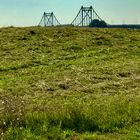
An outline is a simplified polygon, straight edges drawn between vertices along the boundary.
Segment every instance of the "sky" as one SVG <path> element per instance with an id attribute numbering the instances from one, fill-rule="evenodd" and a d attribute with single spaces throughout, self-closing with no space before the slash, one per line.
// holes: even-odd
<path id="1" fill-rule="evenodd" d="M 64 24 L 68 24 L 72 22 L 72 21 L 75 17 L 80 9 L 81 6 L 93 6 L 95 10 L 101 18 L 110 24 L 139 24 L 140 22 L 140 0 L 0 0 L 0 25 L 1 27 L 10 26 L 37 26 L 44 12 L 49 12 L 47 13 L 53 12 L 60 22 L 60 23 Z"/>

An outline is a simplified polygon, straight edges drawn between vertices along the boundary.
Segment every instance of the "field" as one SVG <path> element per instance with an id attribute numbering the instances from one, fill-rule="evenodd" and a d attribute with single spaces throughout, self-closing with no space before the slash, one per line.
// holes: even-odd
<path id="1" fill-rule="evenodd" d="M 103 29 L 81 28 L 68 27 L 50 28 L 35 27 L 19 28 L 10 27 L 8 28 L 0 28 L 0 136 L 1 140 L 86 140 L 140 140 L 140 30 L 122 29 Z"/>

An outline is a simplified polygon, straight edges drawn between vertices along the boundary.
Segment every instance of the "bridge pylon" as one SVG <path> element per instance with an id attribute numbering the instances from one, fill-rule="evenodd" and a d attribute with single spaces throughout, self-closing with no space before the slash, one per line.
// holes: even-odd
<path id="1" fill-rule="evenodd" d="M 60 23 L 55 16 L 53 12 L 52 13 L 48 13 L 44 12 L 44 13 L 39 24 L 39 26 L 47 27 L 48 26 L 55 26 L 62 25 Z"/>
<path id="2" fill-rule="evenodd" d="M 95 19 L 102 20 L 98 15 L 92 6 L 88 7 L 85 7 L 81 6 L 81 8 L 78 13 L 74 20 L 73 20 L 71 24 L 75 26 L 84 26 L 82 27 L 86 26 L 89 26 L 91 22 Z"/>

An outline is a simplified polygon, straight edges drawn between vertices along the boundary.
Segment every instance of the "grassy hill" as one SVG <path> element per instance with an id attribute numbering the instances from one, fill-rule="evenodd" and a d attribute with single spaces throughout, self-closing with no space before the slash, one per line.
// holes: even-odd
<path id="1" fill-rule="evenodd" d="M 61 140 L 65 139 L 70 140 L 100 140 L 139 139 L 140 135 L 140 30 L 118 29 L 107 29 L 73 28 L 69 27 L 63 28 L 51 28 L 31 27 L 29 28 L 1 28 L 0 31 L 0 136 L 2 140 L 8 139 L 9 140 L 45 140 L 49 139 L 53 140 Z"/>

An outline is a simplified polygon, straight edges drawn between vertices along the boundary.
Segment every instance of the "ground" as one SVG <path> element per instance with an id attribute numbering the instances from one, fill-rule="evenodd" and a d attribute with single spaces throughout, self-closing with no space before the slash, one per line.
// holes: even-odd
<path id="1" fill-rule="evenodd" d="M 65 27 L 47 28 L 37 27 L 19 28 L 9 27 L 9 28 L 0 28 L 0 136 L 2 140 L 45 140 L 49 139 L 54 140 L 117 140 L 140 140 L 140 41 L 140 30 L 122 29 L 106 29 L 84 28 Z"/>

